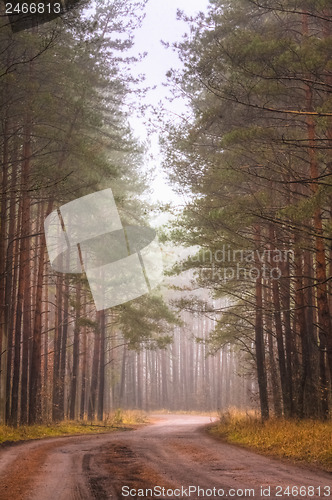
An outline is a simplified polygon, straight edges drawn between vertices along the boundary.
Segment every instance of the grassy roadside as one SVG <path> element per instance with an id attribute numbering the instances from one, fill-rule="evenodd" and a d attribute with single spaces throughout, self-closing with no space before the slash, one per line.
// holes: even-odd
<path id="1" fill-rule="evenodd" d="M 231 411 L 221 416 L 220 420 L 208 430 L 212 435 L 223 438 L 230 443 L 242 445 L 262 453 L 276 457 L 289 459 L 314 465 L 331 472 L 332 468 L 332 421 L 325 422 L 314 420 L 296 420 L 272 419 L 263 423 L 256 417 L 235 411 Z"/>
<path id="2" fill-rule="evenodd" d="M 0 443 L 37 439 L 60 436 L 111 432 L 141 425 L 148 422 L 147 416 L 143 412 L 137 411 L 126 411 L 118 410 L 112 414 L 103 422 L 64 421 L 59 423 L 45 424 L 26 426 L 20 426 L 16 428 L 4 425 L 0 425 Z"/>

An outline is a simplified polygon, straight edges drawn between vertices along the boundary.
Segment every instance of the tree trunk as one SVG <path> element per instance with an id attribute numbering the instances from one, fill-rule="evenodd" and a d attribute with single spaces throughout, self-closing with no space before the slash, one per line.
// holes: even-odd
<path id="1" fill-rule="evenodd" d="M 52 414 L 52 418 L 55 422 L 60 420 L 59 404 L 60 386 L 60 367 L 61 341 L 62 319 L 62 277 L 59 273 L 56 280 L 56 297 L 55 320 L 54 343 L 54 352 L 53 371 Z"/>
<path id="2" fill-rule="evenodd" d="M 42 302 L 43 290 L 43 283 L 45 260 L 46 243 L 45 234 L 43 233 L 40 240 L 39 257 L 39 262 L 37 280 L 36 298 L 35 309 L 34 324 L 32 346 L 29 399 L 29 424 L 33 424 L 42 421 L 41 390 L 41 368 L 42 330 L 42 320 L 43 306 Z M 47 214 L 51 213 L 52 205 L 52 201 L 50 201 L 47 208 Z M 44 219 L 42 210 L 41 215 L 41 221 Z"/>
<path id="3" fill-rule="evenodd" d="M 63 316 L 61 332 L 61 343 L 60 341 L 61 349 L 60 359 L 59 380 L 59 419 L 63 420 L 65 416 L 65 394 L 66 386 L 65 382 L 66 372 L 67 348 L 68 327 L 69 317 L 69 278 L 66 274 L 63 278 L 64 282 L 63 291 Z"/>
<path id="4" fill-rule="evenodd" d="M 6 267 L 7 263 L 6 258 L 6 245 L 7 223 L 8 181 L 9 159 L 8 148 L 9 144 L 8 129 L 8 113 L 6 109 L 4 120 L 3 129 L 3 148 L 2 181 L 0 225 L 0 416 L 1 420 L 5 420 L 6 383 L 6 375 L 7 363 L 6 358 L 8 355 L 7 343 L 8 339 L 8 335 L 6 319 L 6 304 L 5 300 L 6 292 Z"/>
<path id="5" fill-rule="evenodd" d="M 261 415 L 263 421 L 269 418 L 269 408 L 267 386 L 267 382 L 265 362 L 265 353 L 263 327 L 263 309 L 262 286 L 262 281 L 260 264 L 259 259 L 255 262 L 259 272 L 256 281 L 256 299 L 255 338 L 256 363 L 259 392 Z M 256 225 L 255 232 L 256 249 L 260 250 L 260 228 Z"/>
<path id="6" fill-rule="evenodd" d="M 98 328 L 96 328 L 94 338 L 94 346 L 92 367 L 91 382 L 90 394 L 88 406 L 88 419 L 92 421 L 95 417 L 98 380 L 100 353 L 100 346 L 101 334 Z M 101 312 L 97 312 L 97 323 L 99 327 L 100 324 L 100 316 Z"/>
<path id="7" fill-rule="evenodd" d="M 31 122 L 30 117 L 27 117 L 25 123 L 23 151 L 23 160 L 21 178 L 21 185 L 22 201 L 18 212 L 22 214 L 20 236 L 21 241 L 20 245 L 19 266 L 17 294 L 17 305 L 16 312 L 15 335 L 14 366 L 12 392 L 12 398 L 11 421 L 12 425 L 17 425 L 19 412 L 19 387 L 21 368 L 21 349 L 22 325 L 24 305 L 25 289 L 28 285 L 26 281 L 27 275 L 27 266 L 29 266 L 29 253 L 28 240 L 30 228 L 30 202 L 28 194 L 28 185 L 30 170 L 31 146 Z M 29 332 L 26 332 L 24 350 L 28 349 L 27 341 Z M 23 415 L 26 411 L 26 402 L 23 411 Z M 24 360 L 27 364 L 28 359 L 24 356 Z"/>
<path id="8" fill-rule="evenodd" d="M 99 383 L 98 406 L 98 420 L 103 422 L 104 408 L 104 403 L 105 381 L 105 348 L 106 326 L 106 316 L 105 311 L 100 311 L 100 352 L 99 375 Z"/>
<path id="9" fill-rule="evenodd" d="M 266 305 L 264 317 L 265 319 L 265 330 L 267 331 L 268 347 L 268 352 L 269 354 L 268 361 L 270 377 L 270 388 L 272 392 L 273 403 L 274 413 L 277 418 L 282 418 L 282 409 L 280 387 L 279 375 L 277 369 L 275 358 L 275 353 L 272 330 L 273 332 L 273 326 L 272 315 L 269 310 L 270 309 L 269 304 L 271 304 L 271 288 L 266 284 L 265 288 L 264 301 Z"/>
<path id="10" fill-rule="evenodd" d="M 7 338 L 6 381 L 5 422 L 8 424 L 10 420 L 11 404 L 12 363 L 13 359 L 13 338 L 15 307 L 15 300 L 13 300 L 15 295 L 15 289 L 12 283 L 16 283 L 18 254 L 17 247 L 20 243 L 15 237 L 15 232 L 19 230 L 19 218 L 16 209 L 15 196 L 17 176 L 17 149 L 15 148 L 13 155 L 13 161 L 11 187 L 11 191 L 9 217 L 8 240 L 6 263 L 6 278 L 5 301 L 5 312 L 4 319 L 7 332 L 6 336 Z"/>
<path id="11" fill-rule="evenodd" d="M 81 392 L 80 411 L 80 417 L 83 421 L 85 414 L 86 391 L 87 377 L 87 329 L 84 325 L 83 332 L 83 343 L 82 350 L 83 348 L 82 373 Z M 84 299 L 83 312 L 84 318 L 86 314 L 86 299 Z"/>
<path id="12" fill-rule="evenodd" d="M 70 394 L 70 419 L 73 420 L 75 419 L 76 400 L 77 388 L 78 377 L 79 359 L 79 338 L 80 328 L 79 324 L 81 304 L 81 283 L 79 280 L 76 284 L 76 292 L 75 315 L 74 340 L 73 345 L 73 364 Z M 83 412 L 84 415 L 84 409 Z"/>

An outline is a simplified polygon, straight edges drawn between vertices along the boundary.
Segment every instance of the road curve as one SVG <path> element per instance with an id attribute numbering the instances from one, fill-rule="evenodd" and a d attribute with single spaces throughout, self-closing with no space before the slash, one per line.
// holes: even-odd
<path id="1" fill-rule="evenodd" d="M 134 431 L 50 439 L 19 444 L 0 451 L 0 500 L 96 500 L 129 498 L 161 499 L 252 498 L 293 499 L 332 498 L 332 474 L 261 456 L 250 451 L 215 440 L 204 432 L 204 425 L 210 423 L 210 417 L 168 415 L 159 416 L 153 424 Z"/>

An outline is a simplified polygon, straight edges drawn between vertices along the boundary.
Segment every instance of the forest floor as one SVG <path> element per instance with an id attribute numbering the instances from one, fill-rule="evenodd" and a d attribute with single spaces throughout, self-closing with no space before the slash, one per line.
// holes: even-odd
<path id="1" fill-rule="evenodd" d="M 299 498 L 289 495 L 287 488 L 302 488 L 301 498 L 327 498 L 331 493 L 331 474 L 303 466 L 297 466 L 257 454 L 251 451 L 216 440 L 205 432 L 207 424 L 211 424 L 211 418 L 204 416 L 172 415 L 153 416 L 153 423 L 129 432 L 55 438 L 23 443 L 0 450 L 0 500 L 56 500 L 145 498 L 190 498 L 195 499 L 231 497 L 236 498 Z"/>

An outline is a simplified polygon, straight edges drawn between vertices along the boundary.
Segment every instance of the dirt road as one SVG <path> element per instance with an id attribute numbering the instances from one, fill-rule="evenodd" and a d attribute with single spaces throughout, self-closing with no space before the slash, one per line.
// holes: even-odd
<path id="1" fill-rule="evenodd" d="M 141 498 L 189 498 L 193 499 L 218 498 L 269 498 L 275 499 L 332 498 L 332 474 L 295 466 L 258 455 L 240 448 L 225 444 L 213 439 L 204 432 L 204 424 L 211 422 L 208 417 L 167 415 L 161 417 L 152 425 L 130 432 L 51 439 L 21 444 L 0 450 L 0 500 L 73 500 Z"/>

